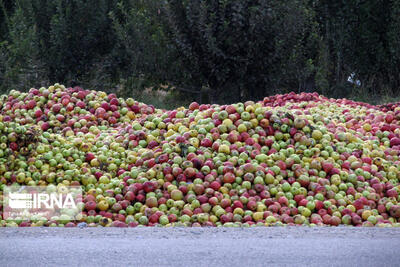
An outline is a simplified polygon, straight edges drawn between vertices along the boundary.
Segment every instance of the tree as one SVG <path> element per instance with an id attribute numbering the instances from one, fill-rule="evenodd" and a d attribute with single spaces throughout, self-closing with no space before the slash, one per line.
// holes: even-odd
<path id="1" fill-rule="evenodd" d="M 313 38 L 311 32 L 312 16 L 303 2 L 294 0 L 282 2 L 282 1 L 228 0 L 189 1 L 169 0 L 166 5 L 166 13 L 168 21 L 170 35 L 177 49 L 182 55 L 185 70 L 189 72 L 194 82 L 210 87 L 211 102 L 215 103 L 225 91 L 231 99 L 225 97 L 228 101 L 234 100 L 238 101 L 244 98 L 258 98 L 265 95 L 269 91 L 285 85 L 291 85 L 291 77 L 286 75 L 290 75 L 293 71 L 293 65 L 296 69 L 301 65 L 301 70 L 295 75 L 296 83 L 302 83 L 313 75 L 314 70 L 309 66 L 312 62 L 313 52 L 306 51 L 309 38 Z M 282 68 L 292 66 L 287 72 L 281 73 Z"/>
<path id="2" fill-rule="evenodd" d="M 15 2 L 14 13 L 11 15 L 5 13 L 7 20 L 6 40 L 0 44 L 0 51 L 1 55 L 0 59 L 1 67 L 0 72 L 1 86 L 3 90 L 9 90 L 19 88 L 27 84 L 34 86 L 40 85 L 40 79 L 44 82 L 46 81 L 46 77 L 43 63 L 41 60 L 39 52 L 37 29 L 32 16 L 33 12 L 31 1 L 25 0 L 19 0 Z"/>
<path id="3" fill-rule="evenodd" d="M 137 88 L 152 87 L 159 88 L 160 84 L 165 84 L 173 75 L 177 80 L 180 72 L 179 64 L 175 64 L 177 57 L 174 53 L 173 48 L 163 30 L 162 7 L 159 0 L 127 0 L 118 2 L 116 9 L 111 12 L 110 16 L 112 20 L 112 28 L 116 36 L 112 53 L 117 67 L 120 71 L 120 75 L 124 79 L 131 79 L 131 85 Z"/>
<path id="4" fill-rule="evenodd" d="M 348 83 L 348 78 L 351 74 L 354 80 L 359 80 L 361 84 L 356 87 L 366 93 L 378 95 L 398 92 L 400 79 L 398 75 L 400 66 L 399 55 L 399 31 L 400 27 L 399 20 L 400 11 L 398 1 L 366 1 L 356 0 L 348 1 L 344 0 L 335 1 L 320 0 L 314 2 L 317 20 L 320 26 L 322 41 L 321 57 L 326 68 L 321 73 L 324 79 L 329 85 L 331 96 L 348 96 L 352 94 L 351 90 L 356 86 Z"/>

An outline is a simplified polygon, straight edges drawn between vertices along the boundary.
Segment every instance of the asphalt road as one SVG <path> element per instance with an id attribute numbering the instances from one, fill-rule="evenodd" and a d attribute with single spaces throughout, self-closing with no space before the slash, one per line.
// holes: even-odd
<path id="1" fill-rule="evenodd" d="M 63 229 L 59 228 L 0 228 L 0 266 L 148 266 L 308 266 L 400 266 L 400 228 L 349 228 L 345 227 L 331 228 L 284 227 L 270 228 L 260 228 L 106 228 Z"/>

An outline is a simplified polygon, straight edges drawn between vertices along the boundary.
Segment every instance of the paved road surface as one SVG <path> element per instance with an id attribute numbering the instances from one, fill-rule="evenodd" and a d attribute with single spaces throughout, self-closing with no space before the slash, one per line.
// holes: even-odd
<path id="1" fill-rule="evenodd" d="M 0 229 L 0 266 L 119 266 L 275 266 L 400 266 L 400 229 L 366 228 L 316 228 L 294 227 L 281 227 L 277 228 L 185 228 L 85 228 L 81 229 L 41 228 L 18 229 L 14 228 Z"/>

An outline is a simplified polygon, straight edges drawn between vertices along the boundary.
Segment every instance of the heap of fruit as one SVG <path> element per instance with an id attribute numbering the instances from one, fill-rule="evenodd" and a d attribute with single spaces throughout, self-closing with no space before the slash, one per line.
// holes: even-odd
<path id="1" fill-rule="evenodd" d="M 0 190 L 6 185 L 59 186 L 81 186 L 83 190 L 82 201 L 83 211 L 77 218 L 43 218 L 31 221 L 17 220 L 10 221 L 0 217 L 0 226 L 75 226 L 80 225 L 125 227 L 167 225 L 199 226 L 308 225 L 400 226 L 400 159 L 400 104 L 376 106 L 344 99 L 329 99 L 314 93 L 276 95 L 255 103 L 251 101 L 229 105 L 192 104 L 187 108 L 172 110 L 161 110 L 129 98 L 125 100 L 104 92 L 70 88 L 56 84 L 48 88 L 32 89 L 25 93 L 14 91 L 0 97 Z"/>

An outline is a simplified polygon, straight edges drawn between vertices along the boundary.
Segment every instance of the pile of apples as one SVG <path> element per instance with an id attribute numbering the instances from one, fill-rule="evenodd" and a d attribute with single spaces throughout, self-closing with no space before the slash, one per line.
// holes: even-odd
<path id="1" fill-rule="evenodd" d="M 131 99 L 118 98 L 115 94 L 65 87 L 59 83 L 47 88 L 31 89 L 26 93 L 14 90 L 0 97 L 0 190 L 7 186 L 82 186 L 81 204 L 82 213 L 75 217 L 63 216 L 30 220 L 10 220 L 0 217 L 0 226 L 109 226 L 124 227 L 147 226 L 261 226 L 300 225 L 400 226 L 400 103 L 375 106 L 346 99 L 330 99 L 314 93 L 275 95 L 258 102 L 250 101 L 228 105 L 218 105 L 191 103 L 188 108 L 181 107 L 174 110 L 162 110 Z"/>

